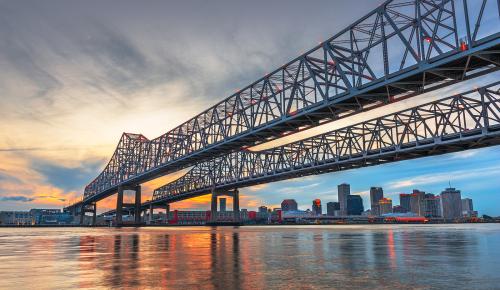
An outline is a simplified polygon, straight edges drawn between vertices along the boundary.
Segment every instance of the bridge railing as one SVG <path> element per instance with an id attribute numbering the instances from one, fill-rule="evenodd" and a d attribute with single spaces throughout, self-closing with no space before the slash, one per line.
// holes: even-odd
<path id="1" fill-rule="evenodd" d="M 207 193 L 215 188 L 254 184 L 265 181 L 269 182 L 283 174 L 290 178 L 295 171 L 299 177 L 305 170 L 310 174 L 353 168 L 352 160 L 357 160 L 358 167 L 384 162 L 385 156 L 390 154 L 394 156 L 386 160 L 397 161 L 397 153 L 406 151 L 410 152 L 432 147 L 439 153 L 438 146 L 459 143 L 478 136 L 487 137 L 487 133 L 495 131 L 500 138 L 500 81 L 487 86 L 461 94 L 457 94 L 443 99 L 376 118 L 282 146 L 269 150 L 258 152 L 243 151 L 230 153 L 199 164 L 184 176 L 155 190 L 153 196 L 153 200 L 164 200 L 196 192 Z"/>
<path id="2" fill-rule="evenodd" d="M 490 39 L 497 39 L 500 32 L 500 26 L 498 2 L 493 0 L 472 1 L 462 0 L 390 0 L 343 30 L 310 50 L 191 119 L 161 136 L 149 141 L 142 135 L 124 134 L 112 158 L 101 174 L 84 189 L 86 198 L 118 185 L 140 174 L 147 173 L 187 156 L 231 142 L 246 134 L 270 127 L 285 120 L 292 120 L 311 112 L 315 112 L 299 124 L 294 123 L 289 127 L 310 126 L 374 104 L 386 102 L 395 96 L 421 92 L 432 83 L 463 79 L 468 71 L 475 68 L 464 63 L 460 69 L 434 70 L 420 81 L 410 80 L 397 82 L 401 75 L 410 76 L 412 72 L 430 71 L 434 64 L 448 56 L 473 49 Z M 486 55 L 482 59 L 488 63 L 497 64 Z M 318 113 L 318 108 L 327 105 L 328 109 Z"/>

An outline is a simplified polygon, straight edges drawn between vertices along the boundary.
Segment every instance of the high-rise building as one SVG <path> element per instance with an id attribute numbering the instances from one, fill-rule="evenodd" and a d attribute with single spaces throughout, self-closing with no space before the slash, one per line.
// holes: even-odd
<path id="1" fill-rule="evenodd" d="M 327 205 L 327 215 L 330 216 L 335 216 L 340 215 L 340 203 L 338 202 L 328 202 Z"/>
<path id="2" fill-rule="evenodd" d="M 424 216 L 424 210 L 423 201 L 425 197 L 425 192 L 414 189 L 410 197 L 410 211 L 420 216 Z"/>
<path id="3" fill-rule="evenodd" d="M 358 195 L 348 195 L 347 198 L 347 215 L 361 215 L 364 210 L 362 197 Z"/>
<path id="4" fill-rule="evenodd" d="M 286 199 L 282 201 L 281 206 L 282 211 L 286 212 L 287 211 L 296 211 L 298 210 L 298 206 L 297 202 L 293 199 Z"/>
<path id="5" fill-rule="evenodd" d="M 226 210 L 226 198 L 221 198 L 219 199 L 220 207 L 220 212 L 225 212 Z"/>
<path id="6" fill-rule="evenodd" d="M 460 190 L 456 190 L 455 188 L 447 188 L 441 192 L 442 215 L 444 219 L 454 219 L 462 217 L 462 211 L 461 194 Z"/>
<path id="7" fill-rule="evenodd" d="M 261 206 L 258 208 L 258 212 L 261 213 L 267 213 L 268 211 L 267 207 L 265 206 Z"/>
<path id="8" fill-rule="evenodd" d="M 472 199 L 468 198 L 465 198 L 461 200 L 462 210 L 462 215 L 466 217 L 470 217 L 475 216 L 475 213 L 473 207 L 473 203 Z"/>
<path id="9" fill-rule="evenodd" d="M 380 201 L 383 197 L 383 191 L 382 187 L 371 187 L 370 190 L 370 196 L 371 210 L 371 214 L 377 216 L 381 214 L 379 206 L 379 199 Z"/>
<path id="10" fill-rule="evenodd" d="M 426 217 L 441 217 L 441 206 L 440 197 L 433 194 L 425 194 L 423 202 L 423 215 Z"/>
<path id="11" fill-rule="evenodd" d="M 320 215 L 322 214 L 322 210 L 321 201 L 320 199 L 314 199 L 312 203 L 312 211 L 314 215 Z"/>
<path id="12" fill-rule="evenodd" d="M 379 215 L 381 215 L 394 212 L 393 211 L 392 204 L 392 199 L 388 198 L 383 198 L 378 201 L 379 209 Z"/>
<path id="13" fill-rule="evenodd" d="M 348 214 L 347 211 L 347 199 L 350 194 L 350 185 L 346 183 L 341 183 L 343 184 L 338 185 L 338 201 L 340 205 L 340 215 L 342 215 L 343 216 Z"/>
<path id="14" fill-rule="evenodd" d="M 400 201 L 400 206 L 401 206 L 404 213 L 409 212 L 411 212 L 411 194 L 408 194 L 402 193 L 399 195 Z"/>

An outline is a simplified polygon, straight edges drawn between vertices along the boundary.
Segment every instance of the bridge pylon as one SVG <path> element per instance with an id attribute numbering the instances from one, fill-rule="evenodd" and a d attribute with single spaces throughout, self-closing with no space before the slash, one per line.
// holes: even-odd
<path id="1" fill-rule="evenodd" d="M 228 196 L 233 198 L 233 215 L 234 213 L 233 221 L 239 224 L 240 220 L 239 197 L 239 193 L 238 189 L 232 190 L 217 190 L 213 189 L 212 192 L 211 204 L 210 221 L 211 223 L 215 223 L 217 222 L 218 210 L 217 212 L 218 202 L 218 197 L 221 196 Z"/>
<path id="2" fill-rule="evenodd" d="M 135 192 L 135 198 L 133 206 L 134 208 L 134 224 L 141 224 L 141 185 L 136 185 L 134 186 L 120 186 L 118 187 L 116 207 L 116 226 L 123 226 L 123 210 L 124 206 L 123 199 L 123 195 L 125 190 L 131 190 Z M 127 203 L 127 209 L 129 206 Z"/>

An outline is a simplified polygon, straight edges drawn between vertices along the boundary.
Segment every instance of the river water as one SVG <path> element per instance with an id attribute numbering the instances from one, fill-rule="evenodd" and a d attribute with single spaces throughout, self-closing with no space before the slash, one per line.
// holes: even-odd
<path id="1" fill-rule="evenodd" d="M 328 226 L 263 226 L 232 228 L 189 227 L 109 228 L 0 228 L 0 289 L 132 288 L 139 289 L 151 288 L 164 289 L 315 289 L 319 288 L 358 289 L 364 287 L 375 289 L 391 288 L 396 289 L 500 289 L 500 224 L 462 224 L 458 225 L 350 225 Z"/>

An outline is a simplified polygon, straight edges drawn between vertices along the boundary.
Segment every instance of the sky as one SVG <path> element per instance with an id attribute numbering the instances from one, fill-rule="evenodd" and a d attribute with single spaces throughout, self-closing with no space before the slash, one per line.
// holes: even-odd
<path id="1" fill-rule="evenodd" d="M 0 1 L 0 210 L 21 210 L 44 207 L 59 208 L 81 197 L 84 188 L 104 167 L 113 152 L 122 132 L 141 133 L 151 139 L 164 133 L 327 38 L 378 6 L 382 1 L 365 0 L 351 1 L 216 1 L 4 1 Z M 283 198 L 295 198 L 302 209 L 310 208 L 313 198 L 321 198 L 324 203 L 337 200 L 336 184 L 350 182 L 353 193 L 361 194 L 368 206 L 367 192 L 370 186 L 383 186 L 388 197 L 417 188 L 428 192 L 439 193 L 450 183 L 461 190 L 463 196 L 473 198 L 476 209 L 483 213 L 500 216 L 500 181 L 495 177 L 500 171 L 500 147 L 475 150 L 281 182 L 241 189 L 241 208 L 254 209 L 262 204 L 277 207 Z M 172 204 L 172 208 L 209 209 L 209 196 Z M 144 186 L 143 199 L 149 199 L 153 188 L 168 180 L 179 178 L 183 171 Z M 114 206 L 113 197 L 98 203 L 101 212 Z M 474 87 L 478 82 L 499 79 L 497 74 L 467 84 Z M 442 95 L 432 94 L 428 98 L 437 98 Z"/>

